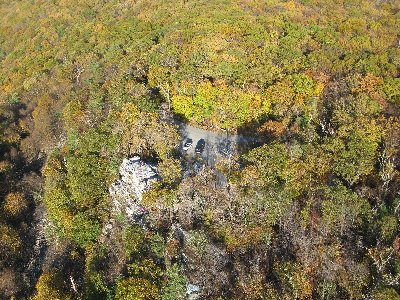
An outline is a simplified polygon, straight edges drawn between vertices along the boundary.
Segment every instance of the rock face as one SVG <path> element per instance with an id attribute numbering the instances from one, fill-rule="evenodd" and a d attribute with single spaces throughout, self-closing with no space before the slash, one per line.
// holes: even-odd
<path id="1" fill-rule="evenodd" d="M 145 163 L 140 157 L 136 156 L 129 159 L 124 159 L 119 170 L 121 178 L 112 184 L 109 189 L 110 195 L 114 204 L 115 213 L 122 213 L 129 220 L 136 221 L 146 213 L 146 210 L 141 206 L 142 194 L 150 189 L 152 184 L 160 178 L 156 166 L 149 163 Z"/>

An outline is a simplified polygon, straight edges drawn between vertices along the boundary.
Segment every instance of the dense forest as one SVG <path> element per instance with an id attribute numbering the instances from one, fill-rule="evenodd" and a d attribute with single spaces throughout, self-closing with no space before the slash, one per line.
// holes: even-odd
<path id="1" fill-rule="evenodd" d="M 213 299 L 400 299 L 400 1 L 396 0 L 151 0 L 0 0 L 0 299 L 133 299 L 138 300 Z M 120 177 L 118 170 L 123 159 L 135 155 L 156 165 L 161 178 L 143 195 L 142 204 L 146 214 L 139 222 L 133 222 L 114 210 L 108 187 Z M 200 167 L 190 173 L 188 159 L 179 149 L 182 141 L 177 122 L 214 132 L 250 136 L 257 142 L 239 147 L 237 151 L 217 157 L 214 165 L 197 160 Z"/>

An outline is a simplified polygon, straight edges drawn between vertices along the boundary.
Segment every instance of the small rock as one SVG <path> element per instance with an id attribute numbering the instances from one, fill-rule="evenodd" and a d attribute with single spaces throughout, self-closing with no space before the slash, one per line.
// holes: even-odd
<path id="1" fill-rule="evenodd" d="M 190 282 L 187 286 L 187 294 L 190 295 L 194 293 L 196 293 L 200 291 L 200 287 L 194 284 L 190 284 Z"/>

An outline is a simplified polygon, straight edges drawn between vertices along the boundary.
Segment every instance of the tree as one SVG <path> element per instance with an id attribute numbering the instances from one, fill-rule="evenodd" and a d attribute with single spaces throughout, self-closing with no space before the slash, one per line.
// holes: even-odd
<path id="1" fill-rule="evenodd" d="M 161 269 L 150 259 L 139 259 L 129 264 L 128 265 L 128 273 L 130 277 L 121 280 L 117 282 L 116 289 L 116 299 L 146 300 L 153 300 L 160 299 L 159 284 L 162 273 Z"/>
<path id="2" fill-rule="evenodd" d="M 125 250 L 128 257 L 129 257 L 133 255 L 137 255 L 142 253 L 145 247 L 145 239 L 144 235 L 143 230 L 141 227 L 137 226 L 130 226 L 124 229 L 124 238 Z"/>
<path id="3" fill-rule="evenodd" d="M 3 204 L 3 209 L 6 214 L 13 218 L 15 218 L 20 217 L 23 212 L 28 208 L 28 203 L 24 195 L 25 194 L 23 194 L 19 192 L 14 192 L 16 193 L 10 193 L 7 195 Z"/>
<path id="4" fill-rule="evenodd" d="M 173 186 L 177 184 L 180 180 L 182 176 L 181 175 L 181 164 L 179 160 L 172 158 L 165 157 L 158 165 L 158 169 L 160 173 L 160 175 L 164 183 L 168 186 Z"/>
<path id="5" fill-rule="evenodd" d="M 36 285 L 36 292 L 35 296 L 30 299 L 35 300 L 39 300 L 56 299 L 63 300 L 74 299 L 68 292 L 68 291 L 64 276 L 56 270 L 51 270 L 41 275 Z"/>
<path id="6" fill-rule="evenodd" d="M 395 104 L 400 105 L 400 79 L 398 78 L 387 78 L 381 88 L 384 94 L 389 101 Z"/>
<path id="7" fill-rule="evenodd" d="M 147 280 L 143 278 L 128 278 L 117 282 L 115 300 L 153 300 L 160 299 L 159 293 L 157 287 Z"/>
<path id="8" fill-rule="evenodd" d="M 167 280 L 162 290 L 162 294 L 161 299 L 164 300 L 175 300 L 184 299 L 186 292 L 187 279 L 182 273 L 180 266 L 174 263 L 166 272 Z"/>
<path id="9" fill-rule="evenodd" d="M 23 242 L 17 230 L 10 226 L 5 224 L 0 224 L 0 247 L 1 245 L 0 258 L 2 263 L 8 260 L 12 261 L 18 257 L 19 252 L 23 246 Z"/>
<path id="10" fill-rule="evenodd" d="M 328 228 L 341 234 L 343 234 L 352 228 L 361 226 L 371 218 L 370 206 L 367 200 L 360 197 L 356 194 L 350 191 L 338 182 L 336 182 L 335 186 L 327 190 L 326 194 L 327 198 L 322 203 L 322 210 L 323 220 L 328 223 Z"/>

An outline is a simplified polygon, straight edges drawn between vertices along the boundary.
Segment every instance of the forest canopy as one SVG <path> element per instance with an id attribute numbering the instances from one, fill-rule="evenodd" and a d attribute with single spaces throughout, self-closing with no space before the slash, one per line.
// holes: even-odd
<path id="1" fill-rule="evenodd" d="M 229 0 L 185 0 L 176 2 L 161 0 L 51 0 L 0 0 L 0 299 L 185 299 L 192 293 L 204 299 L 400 299 L 400 177 L 400 2 L 396 0 Z M 143 208 L 147 214 L 146 223 L 130 222 L 122 215 L 113 215 L 109 186 L 119 178 L 118 170 L 123 159 L 135 155 L 158 167 L 160 179 L 143 197 Z M 179 150 L 182 135 L 176 124 L 185 124 L 217 134 L 237 134 L 252 141 L 235 152 L 217 156 L 211 165 L 200 158 L 194 162 Z"/>

